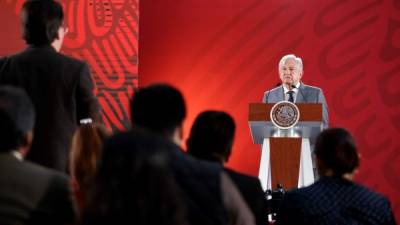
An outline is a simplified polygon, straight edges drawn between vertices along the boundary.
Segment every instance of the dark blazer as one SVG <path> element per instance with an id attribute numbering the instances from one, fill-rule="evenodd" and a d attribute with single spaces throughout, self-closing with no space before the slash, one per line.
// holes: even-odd
<path id="1" fill-rule="evenodd" d="M 190 225 L 223 225 L 228 224 L 228 216 L 223 205 L 221 189 L 221 180 L 220 175 L 223 169 L 218 165 L 198 160 L 186 154 L 176 145 L 158 135 L 154 135 L 154 141 L 164 144 L 166 154 L 168 158 L 168 167 L 172 174 L 181 194 L 186 210 L 186 218 Z M 118 133 L 111 137 L 109 143 L 116 143 L 115 148 L 124 149 L 130 148 L 130 142 L 132 136 L 135 136 L 138 131 L 137 128 L 127 132 Z M 161 192 L 163 187 L 159 187 Z"/>
<path id="2" fill-rule="evenodd" d="M 6 84 L 23 88 L 27 93 L 33 102 L 36 112 L 36 121 L 34 129 L 34 138 L 32 147 L 26 159 L 47 167 L 66 172 L 67 162 L 71 139 L 80 119 L 90 117 L 95 119 L 99 118 L 99 107 L 96 99 L 92 93 L 93 86 L 87 64 L 58 53 L 50 46 L 43 47 L 30 47 L 18 54 L 0 59 L 0 85 Z"/>
<path id="3" fill-rule="evenodd" d="M 323 93 L 322 89 L 301 83 L 300 82 L 299 92 L 297 93 L 296 102 L 294 103 L 322 103 L 323 109 L 323 127 L 324 129 L 328 128 L 329 119 L 328 112 L 328 108 L 326 100 Z M 262 102 L 267 103 L 276 103 L 285 99 L 284 89 L 282 85 L 270 90 L 265 92 L 263 96 Z"/>
<path id="4" fill-rule="evenodd" d="M 76 212 L 72 200 L 72 196 L 70 191 L 68 178 L 63 174 L 40 166 L 32 163 L 18 160 L 15 156 L 10 153 L 0 153 L 0 225 L 31 224 L 72 224 L 76 218 Z"/>
<path id="5" fill-rule="evenodd" d="M 267 209 L 267 204 L 264 193 L 262 189 L 261 184 L 258 178 L 246 175 L 232 170 L 227 168 L 224 169 L 228 175 L 236 185 L 243 197 L 253 213 L 256 220 L 256 225 L 264 225 L 268 224 Z"/>
<path id="6" fill-rule="evenodd" d="M 196 159 L 185 153 L 177 146 L 170 144 L 169 153 L 170 166 L 176 181 L 182 192 L 184 201 L 187 208 L 187 216 L 188 220 L 191 225 L 212 225 L 227 224 L 227 218 L 228 216 L 223 203 L 221 189 L 221 181 L 220 177 L 222 170 L 220 166 Z"/>
<path id="7" fill-rule="evenodd" d="M 346 180 L 341 178 L 321 177 L 317 182 L 308 187 L 299 189 L 286 193 L 279 211 L 278 210 L 277 224 L 294 224 L 299 225 L 304 224 L 311 225 L 315 224 L 322 225 L 353 224 L 368 224 L 373 225 L 388 224 L 396 224 L 389 201 L 381 195 L 370 190 L 365 187 Z"/>

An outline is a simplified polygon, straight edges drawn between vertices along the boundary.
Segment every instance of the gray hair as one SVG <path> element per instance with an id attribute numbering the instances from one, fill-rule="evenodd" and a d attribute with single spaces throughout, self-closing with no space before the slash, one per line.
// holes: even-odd
<path id="1" fill-rule="evenodd" d="M 293 54 L 289 54 L 284 56 L 283 56 L 280 61 L 278 67 L 279 65 L 278 69 L 282 68 L 285 63 L 288 59 L 294 59 L 296 63 L 296 64 L 301 71 L 303 70 L 303 66 L 302 59 Z"/>

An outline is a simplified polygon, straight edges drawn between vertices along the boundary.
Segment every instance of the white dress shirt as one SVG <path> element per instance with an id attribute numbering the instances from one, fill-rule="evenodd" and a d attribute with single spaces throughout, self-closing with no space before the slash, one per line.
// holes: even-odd
<path id="1" fill-rule="evenodd" d="M 299 90 L 300 84 L 300 82 L 298 82 L 296 86 L 295 84 L 296 88 L 293 88 L 292 91 L 294 92 L 293 95 L 294 103 L 296 102 L 297 96 Z M 289 101 L 289 93 L 288 93 L 290 90 L 286 88 L 287 87 L 283 85 L 285 95 L 284 98 L 285 96 L 285 101 Z"/>

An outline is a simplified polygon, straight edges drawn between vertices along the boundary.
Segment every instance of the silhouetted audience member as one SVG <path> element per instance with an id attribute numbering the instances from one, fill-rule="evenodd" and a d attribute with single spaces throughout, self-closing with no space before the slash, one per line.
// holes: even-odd
<path id="1" fill-rule="evenodd" d="M 24 155 L 28 152 L 32 142 L 35 113 L 34 108 L 32 103 L 24 91 L 10 86 L 0 86 L 0 197 L 0 225 L 29 224 L 47 224 L 51 225 L 64 224 L 74 224 L 76 217 L 75 209 L 72 200 L 72 194 L 69 187 L 69 179 L 63 174 L 23 160 Z"/>
<path id="2" fill-rule="evenodd" d="M 227 113 L 220 111 L 205 111 L 198 115 L 191 129 L 190 135 L 187 141 L 188 153 L 198 158 L 224 165 L 229 159 L 231 155 L 235 132 L 235 123 L 232 117 Z M 256 219 L 256 223 L 259 225 L 267 225 L 267 204 L 259 179 L 255 177 L 246 175 L 227 168 L 225 170 L 231 179 L 232 179 L 239 189 L 246 202 L 250 207 Z"/>
<path id="3" fill-rule="evenodd" d="M 176 146 L 172 149 L 168 149 L 168 156 L 170 159 L 170 167 L 175 179 L 183 194 L 189 223 L 193 225 L 201 225 L 244 224 L 249 225 L 254 224 L 254 219 L 252 214 L 233 183 L 223 171 L 221 166 L 196 159 L 183 152 L 179 146 L 182 142 L 183 133 L 182 128 L 182 124 L 186 114 L 186 108 L 184 99 L 180 91 L 166 84 L 156 84 L 141 89 L 135 93 L 131 102 L 131 110 L 133 127 L 143 127 L 171 142 Z"/>
<path id="4" fill-rule="evenodd" d="M 92 190 L 88 194 L 87 203 L 84 210 L 83 217 L 83 224 L 90 225 L 129 224 L 142 225 L 185 225 L 184 208 L 179 191 L 168 168 L 166 152 L 171 148 L 171 144 L 147 132 L 138 130 L 132 130 L 132 131 L 115 135 L 105 142 L 102 155 Z"/>
<path id="5" fill-rule="evenodd" d="M 284 197 L 280 211 L 278 211 L 277 224 L 295 224 L 299 225 L 304 224 L 310 225 L 315 224 L 321 225 L 352 224 L 372 224 L 376 225 L 385 224 L 389 225 L 396 224 L 388 199 L 379 194 L 372 191 L 367 188 L 352 181 L 355 172 L 359 165 L 359 157 L 354 139 L 349 132 L 342 128 L 331 128 L 324 131 L 318 136 L 315 147 L 315 152 L 317 160 L 317 167 L 321 176 L 319 180 L 310 186 L 289 192 Z"/>
<path id="6" fill-rule="evenodd" d="M 88 119 L 82 121 L 80 127 L 75 132 L 72 141 L 70 156 L 69 166 L 73 189 L 79 208 L 82 209 L 83 205 L 83 200 L 91 185 L 96 171 L 98 161 L 100 157 L 102 147 L 104 142 L 111 134 L 110 130 L 102 124 L 89 122 L 91 121 Z"/>
<path id="7" fill-rule="evenodd" d="M 0 59 L 0 86 L 5 84 L 19 87 L 25 90 L 33 102 L 36 110 L 35 136 L 31 150 L 27 156 L 27 160 L 64 172 L 67 172 L 67 163 L 72 135 L 79 124 L 79 120 L 85 118 L 100 119 L 100 112 L 97 100 L 92 92 L 93 86 L 87 64 L 59 53 L 67 30 L 63 25 L 64 21 L 63 9 L 59 1 L 47 0 L 43 1 L 37 0 L 28 0 L 23 4 L 21 12 L 22 34 L 28 47 L 18 54 Z"/>

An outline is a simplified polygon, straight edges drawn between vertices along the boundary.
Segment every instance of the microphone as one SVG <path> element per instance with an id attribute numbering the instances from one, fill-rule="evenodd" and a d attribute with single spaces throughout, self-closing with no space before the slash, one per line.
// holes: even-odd
<path id="1" fill-rule="evenodd" d="M 299 87 L 298 89 L 300 94 L 301 94 L 303 98 L 305 103 L 309 102 L 307 100 L 307 99 Z M 297 88 L 296 86 L 292 84 L 291 86 L 293 89 Z"/>

